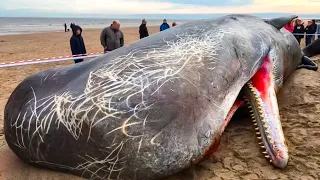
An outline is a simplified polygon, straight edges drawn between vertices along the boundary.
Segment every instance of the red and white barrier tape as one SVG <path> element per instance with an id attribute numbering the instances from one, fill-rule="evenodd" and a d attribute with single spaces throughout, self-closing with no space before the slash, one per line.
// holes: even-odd
<path id="1" fill-rule="evenodd" d="M 97 53 L 81 54 L 77 55 L 65 56 L 54 57 L 41 59 L 29 60 L 23 60 L 19 61 L 7 62 L 0 63 L 0 68 L 1 68 L 26 65 L 43 63 L 52 62 L 56 62 L 63 61 L 80 59 L 89 58 L 93 58 L 101 55 L 105 53 L 102 52 Z"/>

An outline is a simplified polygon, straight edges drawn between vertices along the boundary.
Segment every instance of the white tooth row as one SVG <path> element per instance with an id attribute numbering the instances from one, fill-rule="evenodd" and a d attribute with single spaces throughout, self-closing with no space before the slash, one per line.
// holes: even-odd
<path id="1" fill-rule="evenodd" d="M 272 162 L 269 155 L 267 154 L 265 146 L 263 144 L 257 121 L 253 112 L 252 106 L 249 104 L 248 99 L 246 99 L 248 106 L 250 110 L 251 117 L 255 127 L 257 138 L 260 142 L 259 143 L 260 147 L 265 151 L 262 152 L 267 159 L 269 159 L 270 162 Z M 260 101 L 257 101 L 258 107 L 259 117 L 260 115 L 263 126 L 265 130 L 266 135 L 269 140 L 269 141 L 273 146 L 274 142 L 271 137 L 270 135 L 270 131 L 264 116 L 264 111 L 263 113 L 262 105 Z M 257 94 L 254 88 L 251 83 L 248 83 L 248 86 L 250 90 L 254 95 L 257 100 L 261 99 L 260 98 Z"/>

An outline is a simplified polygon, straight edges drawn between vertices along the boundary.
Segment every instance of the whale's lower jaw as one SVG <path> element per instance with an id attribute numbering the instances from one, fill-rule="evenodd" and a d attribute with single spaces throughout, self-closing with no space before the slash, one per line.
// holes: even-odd
<path id="1" fill-rule="evenodd" d="M 251 79 L 244 88 L 245 96 L 247 102 L 248 102 L 251 115 L 255 128 L 257 137 L 262 150 L 265 157 L 270 163 L 276 167 L 281 168 L 286 168 L 288 161 L 288 150 L 283 133 L 278 107 L 277 99 L 275 89 L 274 79 L 273 72 L 273 66 L 272 62 L 268 56 L 266 56 L 263 63 L 260 68 Z"/>

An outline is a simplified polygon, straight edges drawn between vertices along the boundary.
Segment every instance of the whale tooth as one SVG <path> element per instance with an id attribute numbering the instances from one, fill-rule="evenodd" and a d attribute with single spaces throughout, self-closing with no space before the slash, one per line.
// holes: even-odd
<path id="1" fill-rule="evenodd" d="M 256 126 L 259 124 L 255 123 L 253 124 Z"/>
<path id="2" fill-rule="evenodd" d="M 263 143 L 261 142 L 259 142 L 259 145 L 263 145 Z"/>
<path id="3" fill-rule="evenodd" d="M 270 156 L 269 155 L 265 155 L 266 158 L 270 158 Z"/>
<path id="4" fill-rule="evenodd" d="M 261 146 L 261 148 L 265 149 L 265 146 Z"/>
<path id="5" fill-rule="evenodd" d="M 272 163 L 272 160 L 268 161 L 271 163 Z"/>
<path id="6" fill-rule="evenodd" d="M 260 128 L 256 127 L 255 130 L 258 131 L 259 129 Z"/>
<path id="7" fill-rule="evenodd" d="M 256 132 L 257 136 L 258 135 L 262 134 L 260 132 Z"/>
<path id="8" fill-rule="evenodd" d="M 261 137 L 257 137 L 257 139 L 261 140 L 262 138 Z"/>
<path id="9" fill-rule="evenodd" d="M 270 140 L 272 140 L 272 137 L 269 135 L 266 137 Z"/>
<path id="10" fill-rule="evenodd" d="M 248 112 L 253 113 L 253 110 L 251 110 Z"/>
<path id="11" fill-rule="evenodd" d="M 252 120 L 255 124 L 256 120 L 255 119 Z"/>
<path id="12" fill-rule="evenodd" d="M 266 154 L 268 153 L 265 151 L 261 153 Z"/>
<path id="13" fill-rule="evenodd" d="M 265 130 L 266 134 L 270 134 L 270 131 L 269 130 Z"/>

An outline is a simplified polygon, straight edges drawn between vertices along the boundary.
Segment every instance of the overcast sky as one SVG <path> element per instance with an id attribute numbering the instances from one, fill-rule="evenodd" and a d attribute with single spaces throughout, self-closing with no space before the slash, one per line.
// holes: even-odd
<path id="1" fill-rule="evenodd" d="M 0 15 L 6 15 L 7 12 L 13 12 L 18 14 L 24 10 L 28 10 L 28 13 L 38 12 L 46 12 L 48 15 L 53 14 L 108 14 L 200 14 L 223 13 L 273 13 L 308 14 L 318 14 L 320 11 L 320 0 L 0 0 L 0 11 L 4 12 Z"/>

